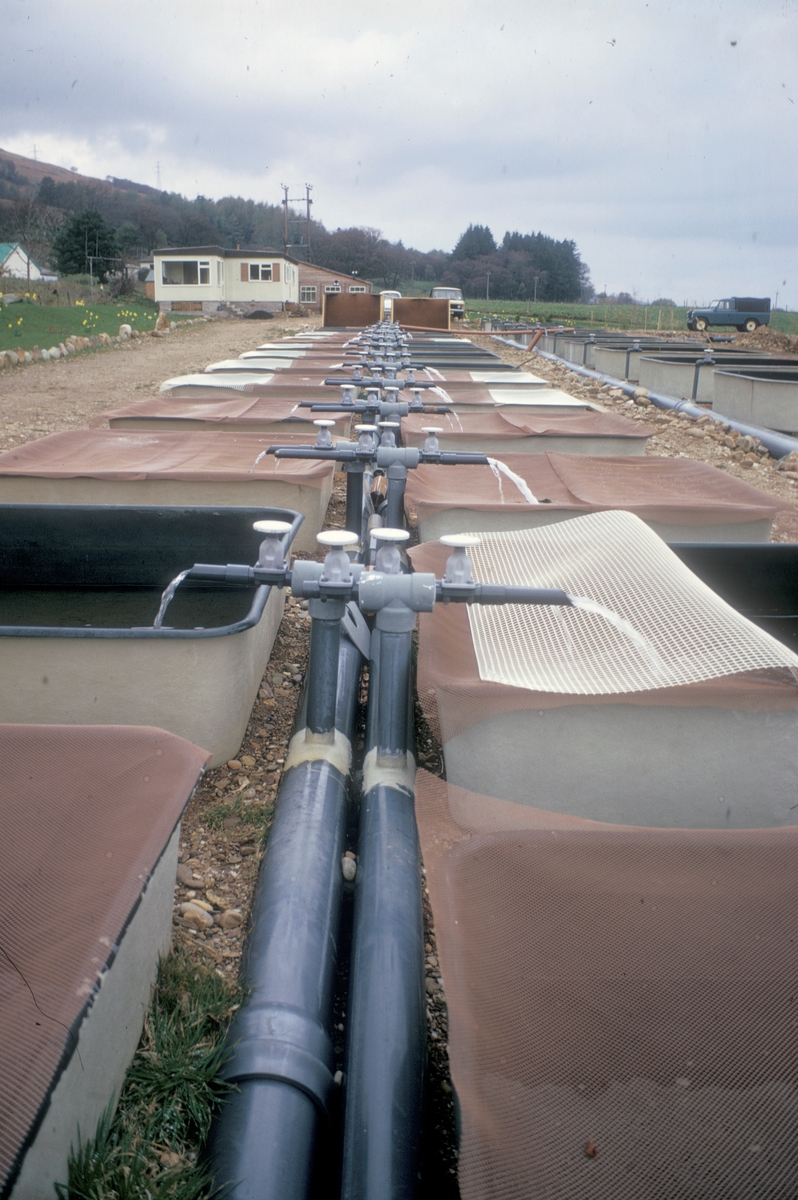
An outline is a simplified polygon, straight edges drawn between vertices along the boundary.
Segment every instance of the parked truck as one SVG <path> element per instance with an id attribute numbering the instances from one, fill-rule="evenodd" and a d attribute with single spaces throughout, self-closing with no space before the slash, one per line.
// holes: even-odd
<path id="1" fill-rule="evenodd" d="M 711 326 L 734 326 L 740 331 L 752 332 L 760 325 L 769 325 L 771 298 L 735 297 L 713 301 L 707 309 L 692 309 L 687 312 L 687 327 L 691 330 L 702 332 Z"/>
<path id="2" fill-rule="evenodd" d="M 440 299 L 448 299 L 450 304 L 450 317 L 462 319 L 465 314 L 465 308 L 463 295 L 461 289 L 453 287 L 444 287 L 440 286 L 432 289 L 430 294 L 431 298 Z"/>

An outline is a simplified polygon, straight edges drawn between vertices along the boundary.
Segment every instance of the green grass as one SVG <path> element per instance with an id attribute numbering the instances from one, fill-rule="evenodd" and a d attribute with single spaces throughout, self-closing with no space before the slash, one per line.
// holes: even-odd
<path id="1" fill-rule="evenodd" d="M 205 1168 L 196 1161 L 217 1109 L 230 1088 L 216 1077 L 224 1058 L 224 1040 L 229 1021 L 244 996 L 242 990 L 206 968 L 191 961 L 185 953 L 175 950 L 160 965 L 157 983 L 139 1048 L 128 1072 L 116 1112 L 106 1111 L 93 1135 L 81 1140 L 70 1156 L 67 1182 L 55 1185 L 59 1200 L 195 1200 L 209 1196 L 209 1181 Z"/>
<path id="2" fill-rule="evenodd" d="M 111 336 L 118 335 L 120 324 L 125 323 L 142 332 L 154 328 L 158 314 L 157 306 L 149 299 L 133 296 L 117 302 L 93 303 L 89 300 L 75 305 L 54 305 L 20 301 L 11 305 L 0 304 L 0 349 L 14 349 L 31 350 L 36 346 L 47 350 L 72 335 L 87 336 L 104 332 Z M 185 319 L 196 314 L 185 314 Z"/>
<path id="3" fill-rule="evenodd" d="M 488 315 L 503 319 L 533 323 L 594 325 L 598 328 L 632 329 L 654 332 L 686 331 L 686 308 L 637 305 L 544 303 L 504 301 L 466 300 L 466 317 L 477 320 Z M 781 333 L 798 334 L 798 313 L 778 311 L 771 313 L 770 329 Z M 735 333 L 733 327 L 719 327 L 716 333 Z"/>

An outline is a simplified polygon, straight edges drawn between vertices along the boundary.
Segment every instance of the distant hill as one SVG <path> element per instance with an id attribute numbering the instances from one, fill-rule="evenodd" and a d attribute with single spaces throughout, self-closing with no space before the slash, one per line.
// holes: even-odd
<path id="1" fill-rule="evenodd" d="M 7 183 L 37 187 L 45 177 L 49 176 L 55 183 L 88 185 L 95 189 L 105 190 L 115 188 L 121 188 L 127 191 L 135 191 L 142 195 L 157 193 L 157 189 L 123 179 L 109 178 L 103 180 L 85 175 L 57 165 L 15 154 L 0 148 L 0 178 Z"/>
<path id="2" fill-rule="evenodd" d="M 115 232 L 119 254 L 131 262 L 150 254 L 154 248 L 168 246 L 283 246 L 286 216 L 281 204 L 229 195 L 214 201 L 199 194 L 195 199 L 112 176 L 101 179 L 0 149 L 0 241 L 20 241 L 37 264 L 59 269 L 52 245 L 59 226 L 77 214 L 95 208 Z M 592 295 L 588 269 L 572 240 L 557 241 L 543 234 L 508 232 L 498 245 L 488 227 L 470 224 L 451 254 L 437 250 L 421 252 L 383 238 L 379 229 L 364 227 L 328 229 L 319 221 L 311 220 L 309 231 L 301 214 L 291 212 L 288 250 L 298 258 L 310 257 L 319 266 L 368 279 L 385 288 L 397 288 L 402 281 L 412 281 L 411 286 L 441 284 L 460 287 L 468 298 L 486 295 L 488 282 L 493 299 L 552 301 L 572 301 Z"/>

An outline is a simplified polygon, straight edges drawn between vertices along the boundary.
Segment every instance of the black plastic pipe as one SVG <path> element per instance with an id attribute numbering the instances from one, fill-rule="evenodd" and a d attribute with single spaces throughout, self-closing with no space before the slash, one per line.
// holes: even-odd
<path id="1" fill-rule="evenodd" d="M 257 883 L 241 978 L 251 992 L 227 1035 L 232 1054 L 221 1074 L 237 1087 L 221 1110 L 212 1131 L 208 1149 L 216 1187 L 232 1200 L 306 1200 L 310 1189 L 316 1140 L 334 1084 L 331 1027 L 337 940 L 343 884 L 341 860 L 345 845 L 348 773 L 323 758 L 301 762 L 287 770 L 280 789 L 266 857 Z M 351 741 L 362 655 L 347 638 L 341 637 L 335 727 Z"/>

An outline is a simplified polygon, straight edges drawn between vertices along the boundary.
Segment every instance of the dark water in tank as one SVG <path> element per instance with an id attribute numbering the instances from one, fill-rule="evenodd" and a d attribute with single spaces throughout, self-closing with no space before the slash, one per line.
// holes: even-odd
<path id="1" fill-rule="evenodd" d="M 0 626 L 27 626 L 80 628 L 85 627 L 122 629 L 151 626 L 160 606 L 161 590 L 156 588 L 124 588 L 107 590 L 94 588 L 52 588 L 22 589 L 0 589 Z M 229 625 L 245 618 L 252 605 L 256 590 L 249 588 L 209 588 L 195 586 L 179 588 L 167 612 L 164 626 L 178 629 L 213 628 Z"/>

